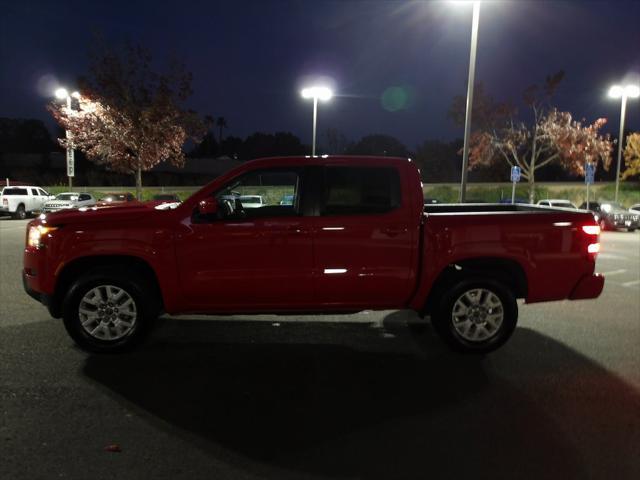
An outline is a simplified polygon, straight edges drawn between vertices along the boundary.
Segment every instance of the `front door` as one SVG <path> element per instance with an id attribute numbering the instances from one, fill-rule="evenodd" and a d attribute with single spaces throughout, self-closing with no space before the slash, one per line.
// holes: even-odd
<path id="1" fill-rule="evenodd" d="M 303 215 L 301 204 L 303 181 L 303 169 L 256 170 L 234 180 L 213 194 L 217 198 L 220 210 L 214 219 L 198 218 L 197 214 L 185 221 L 186 230 L 178 236 L 177 253 L 181 283 L 184 296 L 192 310 L 209 311 L 281 311 L 301 309 L 313 304 L 313 261 L 311 217 Z"/>

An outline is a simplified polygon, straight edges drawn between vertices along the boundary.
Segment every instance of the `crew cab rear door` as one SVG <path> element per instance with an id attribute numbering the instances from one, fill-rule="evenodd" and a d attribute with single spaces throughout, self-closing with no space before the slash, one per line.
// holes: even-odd
<path id="1" fill-rule="evenodd" d="M 326 165 L 323 169 L 322 187 L 319 193 L 319 210 L 314 231 L 314 244 L 316 273 L 316 292 L 319 304 L 329 307 L 344 308 L 398 307 L 410 296 L 410 278 L 412 267 L 415 239 L 408 229 L 410 210 L 407 194 L 403 195 L 406 179 L 402 169 L 392 165 L 385 166 L 351 165 Z"/>

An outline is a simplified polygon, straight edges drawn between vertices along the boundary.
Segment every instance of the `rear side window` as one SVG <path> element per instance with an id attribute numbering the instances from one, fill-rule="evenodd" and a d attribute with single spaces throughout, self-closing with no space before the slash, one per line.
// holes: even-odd
<path id="1" fill-rule="evenodd" d="M 24 195 L 24 196 L 28 195 L 28 192 L 26 188 L 5 188 L 2 193 L 2 194 L 7 196 L 10 195 Z"/>
<path id="2" fill-rule="evenodd" d="M 80 194 L 79 199 L 81 201 L 89 200 L 91 199 L 90 195 L 86 194 Z"/>
<path id="3" fill-rule="evenodd" d="M 379 214 L 391 211 L 400 206 L 400 179 L 397 169 L 390 167 L 334 167 L 330 166 L 325 168 L 325 188 L 322 211 L 322 215 L 340 215 Z"/>

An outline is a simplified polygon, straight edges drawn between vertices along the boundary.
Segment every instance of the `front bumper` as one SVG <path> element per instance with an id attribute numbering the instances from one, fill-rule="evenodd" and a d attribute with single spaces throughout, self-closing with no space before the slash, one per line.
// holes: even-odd
<path id="1" fill-rule="evenodd" d="M 28 281 L 30 276 L 23 270 L 22 273 L 23 286 L 26 293 L 31 297 L 41 303 L 47 307 L 49 307 L 51 303 L 51 297 L 48 295 L 37 291 L 31 288 Z"/>
<path id="2" fill-rule="evenodd" d="M 602 292 L 604 285 L 604 276 L 600 274 L 595 274 L 591 275 L 587 275 L 581 278 L 569 296 L 569 300 L 589 299 L 598 297 Z"/>

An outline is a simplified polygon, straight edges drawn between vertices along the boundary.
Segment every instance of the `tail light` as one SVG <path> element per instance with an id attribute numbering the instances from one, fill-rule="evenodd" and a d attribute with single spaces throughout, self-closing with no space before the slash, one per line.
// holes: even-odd
<path id="1" fill-rule="evenodd" d="M 586 225 L 582 226 L 583 233 L 592 238 L 588 238 L 587 247 L 587 252 L 595 256 L 600 252 L 600 248 L 599 237 L 601 230 L 598 225 Z"/>

